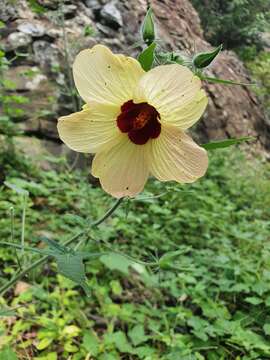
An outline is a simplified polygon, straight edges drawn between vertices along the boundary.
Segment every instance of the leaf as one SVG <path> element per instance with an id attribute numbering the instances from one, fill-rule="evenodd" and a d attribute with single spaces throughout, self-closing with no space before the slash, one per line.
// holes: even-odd
<path id="1" fill-rule="evenodd" d="M 110 341 L 115 344 L 116 347 L 120 352 L 125 353 L 132 353 L 134 352 L 132 347 L 129 343 L 124 332 L 120 331 L 118 331 L 110 335 Z"/>
<path id="2" fill-rule="evenodd" d="M 99 353 L 99 342 L 97 336 L 92 332 L 86 332 L 83 337 L 83 341 L 82 345 L 91 356 L 97 356 Z"/>
<path id="3" fill-rule="evenodd" d="M 16 316 L 17 314 L 15 310 L 11 309 L 0 309 L 0 317 L 5 317 Z"/>
<path id="4" fill-rule="evenodd" d="M 68 253 L 70 254 L 59 254 L 55 255 L 59 273 L 73 281 L 77 284 L 81 286 L 84 290 L 87 296 L 91 295 L 90 294 L 90 289 L 87 284 L 86 279 L 85 271 L 85 267 L 83 263 L 83 259 L 82 255 L 78 254 L 72 254 Z"/>
<path id="5" fill-rule="evenodd" d="M 7 187 L 11 189 L 17 193 L 21 195 L 28 196 L 29 192 L 28 194 L 28 191 L 21 188 L 17 186 L 16 185 L 6 181 L 4 183 Z"/>
<path id="6" fill-rule="evenodd" d="M 225 148 L 233 145 L 247 141 L 255 140 L 256 139 L 255 137 L 247 136 L 245 137 L 228 139 L 217 141 L 212 142 L 204 144 L 199 145 L 207 150 L 213 150 L 221 148 Z"/>
<path id="7" fill-rule="evenodd" d="M 210 52 L 203 52 L 198 54 L 194 56 L 193 61 L 194 66 L 199 69 L 204 68 L 210 65 L 212 62 L 218 55 L 222 49 L 222 44 Z"/>
<path id="8" fill-rule="evenodd" d="M 263 301 L 263 300 L 257 297 L 248 297 L 244 299 L 246 300 L 245 301 L 253 305 L 258 305 L 262 303 Z"/>
<path id="9" fill-rule="evenodd" d="M 41 240 L 47 244 L 51 251 L 52 250 L 53 250 L 55 255 L 58 254 L 66 254 L 70 252 L 68 248 L 57 242 L 53 240 L 46 237 L 41 237 Z"/>
<path id="10" fill-rule="evenodd" d="M 53 339 L 51 338 L 45 338 L 41 340 L 36 346 L 37 349 L 39 350 L 43 350 L 49 346 L 53 341 Z"/>
<path id="11" fill-rule="evenodd" d="M 138 60 L 145 71 L 149 71 L 151 69 L 154 59 L 154 54 L 156 46 L 156 43 L 154 42 L 141 52 L 138 58 Z"/>
<path id="12" fill-rule="evenodd" d="M 0 359 L 7 360 L 18 360 L 18 358 L 16 354 L 11 348 L 7 347 L 2 350 L 2 352 L 0 349 Z"/>
<path id="13" fill-rule="evenodd" d="M 144 42 L 148 45 L 150 45 L 155 39 L 155 26 L 153 18 L 153 12 L 150 6 L 146 14 L 141 27 L 141 35 Z"/>
<path id="14" fill-rule="evenodd" d="M 158 262 L 159 267 L 162 269 L 168 269 L 173 268 L 173 262 L 178 258 L 184 253 L 188 251 L 188 249 L 186 249 L 182 250 L 170 251 L 161 256 Z"/>
<path id="15" fill-rule="evenodd" d="M 133 345 L 136 346 L 143 343 L 147 341 L 149 337 L 145 335 L 144 329 L 143 325 L 139 324 L 134 327 L 128 332 L 128 335 L 131 340 Z"/>
<path id="16" fill-rule="evenodd" d="M 121 272 L 126 275 L 130 274 L 129 273 L 129 267 L 133 265 L 135 263 L 124 256 L 116 253 L 108 253 L 110 254 L 102 255 L 100 258 L 100 260 L 108 269 L 113 270 L 117 270 Z"/>
<path id="17" fill-rule="evenodd" d="M 257 84 L 251 83 L 243 83 L 231 80 L 220 79 L 215 77 L 211 77 L 202 75 L 199 75 L 200 79 L 203 80 L 214 83 L 219 83 L 227 85 L 235 85 L 250 86 L 255 85 Z"/>
<path id="18" fill-rule="evenodd" d="M 270 335 L 270 324 L 265 324 L 263 327 L 263 329 L 266 335 Z"/>

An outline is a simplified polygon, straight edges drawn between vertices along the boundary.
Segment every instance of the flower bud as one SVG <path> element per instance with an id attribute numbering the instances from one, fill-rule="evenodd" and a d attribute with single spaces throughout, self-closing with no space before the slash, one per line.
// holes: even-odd
<path id="1" fill-rule="evenodd" d="M 212 62 L 217 56 L 220 52 L 222 48 L 222 44 L 220 45 L 212 51 L 210 52 L 203 52 L 198 54 L 194 56 L 193 61 L 193 65 L 198 69 L 204 68 L 211 64 Z"/>
<path id="2" fill-rule="evenodd" d="M 155 39 L 155 26 L 153 18 L 153 12 L 151 8 L 149 8 L 147 12 L 141 27 L 141 34 L 144 42 L 148 45 L 150 45 Z"/>

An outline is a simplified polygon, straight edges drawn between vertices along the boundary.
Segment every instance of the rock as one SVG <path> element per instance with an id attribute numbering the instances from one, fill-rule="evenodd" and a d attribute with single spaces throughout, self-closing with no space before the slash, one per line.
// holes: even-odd
<path id="1" fill-rule="evenodd" d="M 117 35 L 116 30 L 114 30 L 110 27 L 100 24 L 102 23 L 97 23 L 97 28 L 101 33 L 110 38 L 114 38 L 116 40 L 117 36 L 115 35 Z"/>
<path id="2" fill-rule="evenodd" d="M 59 65 L 59 51 L 57 47 L 55 45 L 43 40 L 38 40 L 33 43 L 33 47 L 34 57 L 35 62 L 39 64 L 41 68 L 42 68 L 46 71 L 51 72 L 52 68 L 54 67 L 58 67 Z"/>
<path id="3" fill-rule="evenodd" d="M 50 162 L 50 156 L 58 158 L 62 157 L 66 157 L 69 163 L 73 166 L 77 168 L 86 168 L 89 164 L 89 156 L 87 157 L 82 154 L 79 154 L 71 150 L 63 144 L 58 144 L 60 143 L 54 141 L 36 138 L 32 136 L 15 136 L 14 139 L 14 143 L 17 150 L 23 153 L 26 157 L 30 158 L 35 164 L 39 164 L 41 170 L 48 171 L 53 169 L 57 169 L 59 165 L 54 162 Z"/>
<path id="4" fill-rule="evenodd" d="M 105 5 L 101 10 L 100 14 L 103 21 L 105 25 L 111 26 L 112 28 L 117 29 L 123 26 L 123 21 L 122 16 L 120 12 L 116 6 L 116 2 L 115 1 L 111 1 Z"/>
<path id="5" fill-rule="evenodd" d="M 18 26 L 18 30 L 23 33 L 26 34 L 27 34 L 33 37 L 42 37 L 45 33 L 45 29 L 43 25 L 41 23 L 37 22 L 27 22 L 27 21 L 22 23 Z"/>
<path id="6" fill-rule="evenodd" d="M 89 8 L 93 10 L 96 9 L 101 9 L 102 6 L 101 5 L 99 1 L 97 0 L 86 0 L 85 3 L 85 5 Z"/>
<path id="7" fill-rule="evenodd" d="M 46 76 L 45 75 L 40 73 L 40 69 L 36 67 L 26 66 L 27 65 L 22 65 L 14 68 L 10 68 L 5 71 L 4 72 L 3 77 L 10 82 L 16 91 L 21 91 L 36 90 L 40 87 L 42 82 L 48 80 Z"/>
<path id="8" fill-rule="evenodd" d="M 74 4 L 69 4 L 71 5 L 65 5 L 63 8 L 63 13 L 65 17 L 65 19 L 69 19 L 75 16 L 77 8 L 78 7 Z"/>
<path id="9" fill-rule="evenodd" d="M 46 8 L 53 9 L 51 10 L 56 10 L 60 4 L 61 2 L 58 0 L 37 0 L 38 3 L 42 6 Z"/>
<path id="10" fill-rule="evenodd" d="M 22 91 L 29 99 L 29 104 L 20 104 L 20 108 L 25 109 L 28 118 L 17 125 L 28 134 L 55 140 L 55 148 L 60 147 L 56 127 L 56 120 L 60 114 L 65 114 L 72 110 L 72 104 L 66 90 L 67 80 L 67 65 L 64 59 L 64 48 L 63 31 L 60 24 L 58 9 L 61 0 L 36 0 L 41 5 L 49 9 L 45 14 L 39 15 L 32 11 L 27 0 L 19 0 L 13 9 L 5 10 L 9 0 L 1 0 L 0 15 L 6 14 L 5 19 L 9 18 L 9 24 L 1 30 L 1 39 L 4 48 L 8 51 L 24 48 L 29 52 L 29 57 L 22 57 L 13 62 L 8 76 L 15 84 L 14 95 L 20 95 Z M 139 50 L 130 46 L 139 40 L 138 32 L 147 7 L 147 0 L 70 0 L 63 2 L 66 34 L 70 66 L 71 66 L 77 53 L 84 48 L 90 48 L 97 43 L 101 43 L 110 47 L 113 51 L 136 57 Z M 245 135 L 256 135 L 259 139 L 258 146 L 270 148 L 270 127 L 264 115 L 257 98 L 249 87 L 235 86 L 226 86 L 219 84 L 206 83 L 202 84 L 208 93 L 209 103 L 206 113 L 194 130 L 199 142 L 228 137 L 237 137 Z M 152 0 L 151 4 L 157 21 L 158 36 L 162 41 L 161 48 L 189 54 L 194 54 L 194 43 L 198 52 L 212 48 L 204 39 L 199 17 L 189 0 Z M 208 70 L 210 76 L 249 82 L 249 76 L 244 66 L 233 52 L 222 52 L 215 63 Z M 86 25 L 99 31 L 93 36 L 84 36 Z M 266 35 L 265 46 L 269 46 L 269 40 Z M 35 72 L 34 64 L 39 71 Z M 64 88 L 65 94 L 60 96 Z M 32 77 L 25 76 L 28 72 Z"/>
<path id="11" fill-rule="evenodd" d="M 98 21 L 100 17 L 100 12 L 102 8 L 102 4 L 100 4 L 100 2 L 96 0 L 86 0 L 85 2 L 85 6 L 90 9 L 91 9 L 92 15 L 93 13 L 93 18 Z"/>
<path id="12" fill-rule="evenodd" d="M 40 166 L 41 170 L 49 171 L 55 166 L 46 159 L 52 154 L 57 156 L 61 155 L 62 151 L 62 147 L 58 144 L 54 142 L 48 140 L 44 140 L 33 137 L 27 136 L 18 136 L 14 138 L 14 143 L 17 150 L 23 153 L 26 157 L 31 158 L 32 161 Z"/>
<path id="13" fill-rule="evenodd" d="M 36 74 L 32 79 L 27 81 L 25 85 L 26 89 L 32 91 L 37 90 L 42 87 L 42 82 L 48 81 L 48 78 L 43 74 Z"/>
<path id="14" fill-rule="evenodd" d="M 20 32 L 13 32 L 7 37 L 6 42 L 2 45 L 4 45 L 4 50 L 8 52 L 9 51 L 15 50 L 20 48 L 24 48 L 31 44 L 31 36 L 30 36 L 27 34 Z"/>
<path id="15" fill-rule="evenodd" d="M 0 11 L 0 20 L 4 22 L 5 22 L 16 19 L 18 15 L 18 13 L 17 8 L 8 0 L 1 0 Z"/>

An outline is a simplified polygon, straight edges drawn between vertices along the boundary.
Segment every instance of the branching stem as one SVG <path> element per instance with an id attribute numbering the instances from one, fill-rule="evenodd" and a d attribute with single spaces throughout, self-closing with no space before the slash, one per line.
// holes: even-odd
<path id="1" fill-rule="evenodd" d="M 114 204 L 102 217 L 91 223 L 87 227 L 65 242 L 63 243 L 64 247 L 69 245 L 75 241 L 83 235 L 89 230 L 89 228 L 98 226 L 102 223 L 114 213 L 114 212 L 120 205 L 124 199 L 125 198 L 119 198 Z M 16 275 L 0 288 L 0 295 L 2 296 L 19 280 L 30 271 L 42 264 L 46 262 L 50 257 L 51 256 L 43 256 L 43 257 L 39 259 L 24 269 L 19 273 Z"/>

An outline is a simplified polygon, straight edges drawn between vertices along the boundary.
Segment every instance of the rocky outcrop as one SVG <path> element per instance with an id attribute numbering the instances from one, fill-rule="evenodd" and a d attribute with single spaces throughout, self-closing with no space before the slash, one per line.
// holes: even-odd
<path id="1" fill-rule="evenodd" d="M 5 91 L 13 94 L 22 95 L 30 100 L 24 104 L 14 106 L 26 110 L 15 115 L 19 127 L 29 135 L 35 135 L 60 144 L 56 129 L 56 121 L 59 116 L 73 111 L 79 106 L 78 101 L 71 96 L 72 80 L 69 67 L 72 63 L 75 55 L 80 49 L 92 46 L 96 43 L 103 43 L 116 51 L 136 56 L 138 50 L 131 46 L 138 41 L 138 30 L 147 6 L 145 0 L 81 0 L 65 1 L 63 7 L 58 0 L 36 0 L 41 8 L 31 7 L 26 0 L 18 1 L 16 7 L 7 0 L 2 0 L 0 11 L 0 18 L 7 26 L 0 28 L 1 44 L 9 59 L 13 59 L 11 67 L 4 75 L 13 85 Z M 195 130 L 200 141 L 204 141 L 228 137 L 236 137 L 244 135 L 253 135 L 258 137 L 257 147 L 270 149 L 270 126 L 264 116 L 259 103 L 251 88 L 242 86 L 229 86 L 205 83 L 204 86 L 209 96 L 209 105 L 203 118 Z M 189 54 L 210 48 L 209 44 L 204 39 L 198 15 L 188 0 L 152 0 L 152 5 L 157 22 L 161 48 L 177 51 L 183 51 Z M 241 62 L 234 53 L 225 51 L 208 71 L 210 75 L 245 82 L 251 82 L 248 74 Z"/>

